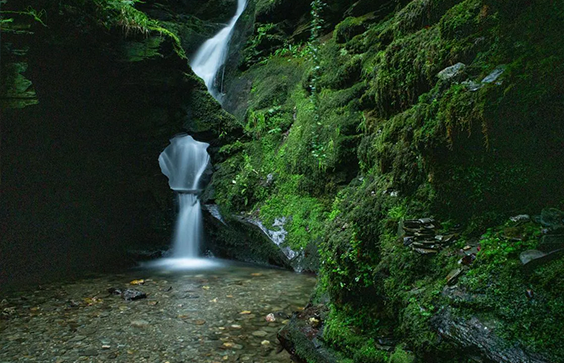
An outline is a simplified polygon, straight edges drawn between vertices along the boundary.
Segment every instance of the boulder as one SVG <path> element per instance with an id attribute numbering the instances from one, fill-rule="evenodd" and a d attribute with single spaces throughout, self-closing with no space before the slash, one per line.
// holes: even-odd
<path id="1" fill-rule="evenodd" d="M 455 316 L 451 309 L 447 307 L 435 315 L 431 320 L 432 325 L 442 337 L 455 343 L 465 349 L 478 352 L 482 356 L 494 362 L 501 363 L 549 363 L 549 360 L 540 355 L 526 351 L 524 348 L 517 344 L 510 344 L 495 333 L 495 324 L 486 324 L 477 317 L 473 317 L 466 319 Z"/>
<path id="2" fill-rule="evenodd" d="M 460 76 L 465 68 L 467 66 L 466 65 L 460 62 L 455 64 L 440 71 L 437 75 L 439 79 L 444 81 L 453 80 Z"/>
<path id="3" fill-rule="evenodd" d="M 283 348 L 287 350 L 292 356 L 293 360 L 297 362 L 320 363 L 336 363 L 341 361 L 341 357 L 335 352 L 325 346 L 321 339 L 323 328 L 323 320 L 328 311 L 324 305 L 308 306 L 299 314 L 295 313 L 288 324 L 287 324 L 279 331 L 277 336 Z"/>

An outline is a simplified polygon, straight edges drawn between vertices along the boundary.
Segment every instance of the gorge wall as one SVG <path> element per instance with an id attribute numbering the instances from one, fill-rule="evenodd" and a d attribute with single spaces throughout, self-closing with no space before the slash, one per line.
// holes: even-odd
<path id="1" fill-rule="evenodd" d="M 320 280 L 313 303 L 327 303 L 329 312 L 310 315 L 325 322 L 323 327 L 308 331 L 355 362 L 412 361 L 411 351 L 424 361 L 465 362 L 473 356 L 480 361 L 559 361 L 563 353 L 549 332 L 562 329 L 555 319 L 564 301 L 555 292 L 562 284 L 562 260 L 553 255 L 531 271 L 522 267 L 530 250 L 560 250 L 563 239 L 551 248 L 543 244 L 560 230 L 541 216 L 552 214 L 561 226 L 560 211 L 546 207 L 562 208 L 564 170 L 561 166 L 563 131 L 562 47 L 557 25 L 563 20 L 562 1 L 514 2 L 479 0 L 451 1 L 314 1 L 310 4 L 289 0 L 255 2 L 254 28 L 228 80 L 225 107 L 244 123 L 244 136 L 220 149 L 224 162 L 218 165 L 213 181 L 218 205 L 262 220 L 267 228 L 278 218 L 286 217 L 287 244 L 296 251 L 317 248 L 321 257 Z M 306 348 L 294 334 L 295 348 L 306 361 L 324 361 Z M 481 327 L 495 330 L 484 342 L 467 333 Z M 507 219 L 525 213 L 529 219 Z M 516 346 L 517 351 L 508 351 L 500 346 Z"/>
<path id="2" fill-rule="evenodd" d="M 1 166 L 2 216 L 0 278 L 3 284 L 55 275 L 70 275 L 95 268 L 104 269 L 132 264 L 126 256 L 126 250 L 169 246 L 170 224 L 173 219 L 172 198 L 166 179 L 159 170 L 157 157 L 175 134 L 185 129 L 216 147 L 221 132 L 228 132 L 234 125 L 233 119 L 208 95 L 204 85 L 190 70 L 185 54 L 194 51 L 203 38 L 214 32 L 231 15 L 229 6 L 225 6 L 225 12 L 216 11 L 200 14 L 202 20 L 184 9 L 196 9 L 192 2 L 178 2 L 173 9 L 168 2 L 143 4 L 145 12 L 161 19 L 158 28 L 156 21 L 129 5 L 117 10 L 110 2 L 8 2 L 2 5 L 3 17 L 12 21 L 2 23 L 2 123 Z M 184 36 L 181 45 L 179 38 L 160 26 L 162 23 Z"/>
<path id="3" fill-rule="evenodd" d="M 185 57 L 234 12 L 234 1 L 149 1 L 116 8 L 118 2 L 100 0 L 93 2 L 34 2 L 34 9 L 46 9 L 45 27 L 28 13 L 14 14 L 15 23 L 3 24 L 2 67 L 9 90 L 2 99 L 2 279 L 56 270 L 67 274 L 85 263 L 105 265 L 129 246 L 167 244 L 172 199 L 155 159 L 173 134 L 186 129 L 198 140 L 209 142 L 215 172 L 203 198 L 216 203 L 225 216 L 238 215 L 235 219 L 261 221 L 267 229 L 284 216 L 287 247 L 304 255 L 319 254 L 319 281 L 310 310 L 301 314 L 307 331 L 316 338 L 314 346 L 298 345 L 294 329 L 292 350 L 306 362 L 324 361 L 326 346 L 345 362 L 537 362 L 562 361 L 564 354 L 557 332 L 564 329 L 564 290 L 563 233 L 563 188 L 564 50 L 560 28 L 564 20 L 563 1 L 431 0 L 315 0 L 311 3 L 295 0 L 252 0 L 238 25 L 225 79 L 225 113 L 188 69 Z M 244 229 L 227 230 L 225 237 L 216 227 L 213 240 L 241 241 Z"/>

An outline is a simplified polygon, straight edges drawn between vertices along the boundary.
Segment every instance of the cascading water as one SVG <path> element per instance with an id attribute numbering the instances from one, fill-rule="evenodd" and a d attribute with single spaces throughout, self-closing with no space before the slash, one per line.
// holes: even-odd
<path id="1" fill-rule="evenodd" d="M 221 91 L 216 88 L 216 80 L 218 72 L 225 63 L 231 38 L 237 21 L 243 12 L 246 6 L 246 0 L 238 0 L 236 13 L 225 28 L 224 28 L 212 38 L 206 41 L 198 50 L 195 55 L 193 60 L 190 65 L 195 74 L 203 79 L 211 95 L 221 103 Z"/>
<path id="2" fill-rule="evenodd" d="M 206 150 L 209 144 L 196 141 L 189 135 L 180 135 L 173 138 L 170 145 L 159 155 L 159 164 L 163 173 L 169 178 L 169 187 L 177 193 L 179 209 L 174 233 L 172 253 L 172 258 L 197 258 L 202 232 L 202 217 L 200 203 L 196 194 L 200 191 L 200 179 L 209 162 L 209 156 Z"/>
<path id="3" fill-rule="evenodd" d="M 176 192 L 179 207 L 173 240 L 172 257 L 156 261 L 148 266 L 165 267 L 170 269 L 207 267 L 218 265 L 210 261 L 197 258 L 202 235 L 202 215 L 200 203 L 197 194 L 201 190 L 200 179 L 209 162 L 209 156 L 206 150 L 209 144 L 196 141 L 189 135 L 180 135 L 171 139 L 171 144 L 159 155 L 159 164 L 163 173 L 169 178 L 169 187 Z M 191 63 L 192 71 L 203 79 L 211 95 L 221 103 L 221 93 L 215 86 L 218 71 L 223 67 L 227 57 L 229 44 L 236 23 L 246 7 L 246 0 L 238 0 L 237 11 L 226 27 L 200 47 Z"/>
<path id="4" fill-rule="evenodd" d="M 209 156 L 206 150 L 209 145 L 206 143 L 196 141 L 190 135 L 179 135 L 170 140 L 171 144 L 159 155 L 159 164 L 164 175 L 168 177 L 169 181 L 169 185 L 172 190 L 182 192 L 194 192 L 199 190 L 199 184 L 201 177 L 209 162 Z"/>
<path id="5" fill-rule="evenodd" d="M 210 261 L 197 258 L 202 238 L 203 224 L 201 206 L 197 195 L 201 190 L 201 178 L 209 163 L 209 157 L 207 150 L 209 144 L 197 141 L 188 135 L 179 135 L 170 140 L 170 145 L 159 155 L 159 163 L 162 173 L 168 177 L 170 188 L 175 191 L 178 203 L 178 213 L 174 232 L 171 258 L 161 259 L 150 265 L 171 268 L 188 268 L 203 267 L 211 265 Z"/>

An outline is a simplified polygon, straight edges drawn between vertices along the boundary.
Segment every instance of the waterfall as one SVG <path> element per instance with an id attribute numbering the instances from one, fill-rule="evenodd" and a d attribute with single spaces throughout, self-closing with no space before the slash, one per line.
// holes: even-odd
<path id="1" fill-rule="evenodd" d="M 190 193 L 177 193 L 179 209 L 174 233 L 172 253 L 172 257 L 177 258 L 194 258 L 198 256 L 199 248 L 202 237 L 202 213 L 199 199 L 196 194 Z"/>
<path id="2" fill-rule="evenodd" d="M 170 140 L 171 144 L 159 155 L 159 164 L 164 175 L 168 177 L 169 181 L 169 185 L 172 190 L 180 192 L 194 192 L 199 190 L 199 185 L 200 179 L 209 162 L 209 156 L 206 150 L 209 144 L 197 141 L 188 135 L 179 135 Z"/>
<path id="3" fill-rule="evenodd" d="M 162 173 L 168 177 L 170 188 L 175 191 L 178 203 L 178 213 L 173 237 L 172 256 L 149 264 L 147 266 L 164 267 L 171 269 L 199 268 L 204 267 L 217 266 L 217 263 L 198 258 L 203 228 L 201 205 L 197 194 L 201 189 L 200 180 L 202 175 L 209 163 L 209 156 L 206 150 L 209 144 L 197 141 L 188 135 L 179 135 L 170 140 L 170 145 L 159 155 L 159 163 Z M 237 11 L 226 27 L 200 47 L 190 65 L 195 73 L 203 79 L 210 93 L 216 100 L 221 101 L 221 92 L 214 86 L 218 71 L 222 68 L 226 60 L 229 45 L 235 25 L 245 8 L 247 0 L 238 0 Z"/>
<path id="4" fill-rule="evenodd" d="M 193 259 L 197 257 L 202 237 L 202 215 L 200 203 L 197 194 L 201 189 L 200 180 L 209 162 L 209 156 L 206 150 L 209 144 L 196 141 L 189 135 L 179 135 L 170 140 L 170 145 L 159 155 L 159 164 L 164 175 L 168 176 L 170 188 L 176 192 L 178 203 L 178 212 L 173 239 L 172 258 L 177 259 Z"/>
<path id="5" fill-rule="evenodd" d="M 236 23 L 246 7 L 246 0 L 238 0 L 236 13 L 227 25 L 218 33 L 212 38 L 206 41 L 197 51 L 190 65 L 195 74 L 203 79 L 211 95 L 217 100 L 221 102 L 221 90 L 216 88 L 216 79 L 218 72 L 223 66 L 226 60 L 229 45 L 233 32 Z"/>

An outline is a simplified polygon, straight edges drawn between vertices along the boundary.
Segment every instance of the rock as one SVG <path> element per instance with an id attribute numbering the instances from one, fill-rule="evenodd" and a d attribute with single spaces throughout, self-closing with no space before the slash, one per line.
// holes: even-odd
<path id="1" fill-rule="evenodd" d="M 327 347 L 322 341 L 321 336 L 323 330 L 323 326 L 314 327 L 308 323 L 310 318 L 315 318 L 327 313 L 327 308 L 323 305 L 317 305 L 315 306 L 310 306 L 300 313 L 293 316 L 290 322 L 279 331 L 277 336 L 283 348 L 287 350 L 293 357 L 295 361 L 301 362 L 336 363 L 344 360 L 338 354 Z"/>
<path id="2" fill-rule="evenodd" d="M 519 257 L 522 264 L 525 265 L 536 259 L 546 256 L 546 254 L 540 251 L 536 250 L 529 250 L 522 252 Z"/>
<path id="3" fill-rule="evenodd" d="M 540 223 L 544 226 L 549 228 L 553 230 L 563 228 L 563 222 L 564 212 L 561 211 L 555 208 L 546 208 L 542 210 L 540 218 Z"/>
<path id="4" fill-rule="evenodd" d="M 515 216 L 509 218 L 510 220 L 511 221 L 517 223 L 525 223 L 530 221 L 530 216 L 526 214 L 523 214 Z"/>
<path id="5" fill-rule="evenodd" d="M 520 254 L 520 259 L 524 267 L 527 271 L 531 271 L 538 267 L 556 259 L 564 255 L 564 248 L 556 250 L 547 253 L 536 250 L 531 250 L 525 251 Z"/>
<path id="6" fill-rule="evenodd" d="M 137 319 L 139 320 L 135 320 L 131 321 L 130 325 L 137 328 L 144 328 L 148 326 L 149 326 L 149 322 L 145 320 L 141 319 Z"/>
<path id="7" fill-rule="evenodd" d="M 273 322 L 277 320 L 276 319 L 273 313 L 269 313 L 265 318 L 265 320 L 269 322 Z"/>
<path id="8" fill-rule="evenodd" d="M 252 335 L 258 337 L 263 337 L 267 335 L 268 335 L 268 333 L 264 331 L 260 330 L 253 332 Z"/>
<path id="9" fill-rule="evenodd" d="M 413 252 L 414 251 L 421 254 L 425 255 L 429 255 L 438 253 L 438 250 L 431 249 L 425 248 L 413 248 Z"/>
<path id="10" fill-rule="evenodd" d="M 492 83 L 496 81 L 499 77 L 502 73 L 503 74 L 506 68 L 504 65 L 503 65 L 496 67 L 492 72 L 481 81 L 483 83 Z M 496 84 L 501 84 L 501 82 L 497 82 Z"/>
<path id="11" fill-rule="evenodd" d="M 198 319 L 194 321 L 194 324 L 198 325 L 202 325 L 206 323 L 206 321 L 202 319 Z"/>
<path id="12" fill-rule="evenodd" d="M 483 84 L 481 83 L 477 83 L 473 81 L 469 80 L 465 81 L 461 83 L 466 86 L 467 90 L 474 92 L 482 88 L 483 86 Z"/>
<path id="13" fill-rule="evenodd" d="M 108 291 L 110 294 L 119 295 L 125 300 L 128 301 L 136 300 L 146 298 L 147 296 L 145 293 L 138 290 L 131 289 L 127 289 L 123 290 L 116 288 L 109 288 Z"/>
<path id="14" fill-rule="evenodd" d="M 477 318 L 473 317 L 468 319 L 456 317 L 450 308 L 445 308 L 435 315 L 431 320 L 431 326 L 444 338 L 454 342 L 462 348 L 469 350 L 476 350 L 493 362 L 502 363 L 547 363 L 550 362 L 540 355 L 526 351 L 517 343 L 510 343 L 497 335 L 494 330 L 487 326 Z"/>
<path id="15" fill-rule="evenodd" d="M 207 204 L 203 206 L 210 214 L 213 217 L 219 221 L 224 225 L 227 225 L 221 214 L 220 209 L 219 211 L 219 206 L 215 204 Z"/>
<path id="16" fill-rule="evenodd" d="M 460 62 L 452 66 L 446 68 L 440 71 L 437 75 L 438 78 L 444 81 L 446 81 L 454 78 L 460 75 L 463 71 L 466 66 L 466 65 Z"/>
<path id="17" fill-rule="evenodd" d="M 454 269 L 446 276 L 447 285 L 451 286 L 455 284 L 458 280 L 463 271 L 461 268 L 456 268 L 458 269 Z"/>
<path id="18" fill-rule="evenodd" d="M 418 221 L 422 224 L 428 226 L 432 226 L 433 229 L 435 227 L 431 225 L 436 221 L 432 218 L 420 218 Z"/>
<path id="19" fill-rule="evenodd" d="M 281 245 L 286 234 L 284 228 L 277 226 L 271 230 L 266 228 L 260 221 L 250 217 L 233 215 L 224 215 L 221 220 L 213 216 L 209 210 L 205 210 L 204 217 L 205 223 L 214 228 L 209 228 L 210 232 L 207 242 L 207 248 L 216 256 L 220 258 L 234 259 L 246 262 L 265 265 L 273 265 L 293 270 L 296 268 L 291 260 L 300 254 L 298 252 L 289 250 L 285 245 Z"/>
<path id="20" fill-rule="evenodd" d="M 147 297 L 146 293 L 142 292 L 138 290 L 130 289 L 125 289 L 127 290 L 123 291 L 121 295 L 124 300 L 129 301 L 137 300 L 142 299 Z"/>
<path id="21" fill-rule="evenodd" d="M 95 356 L 99 354 L 97 350 L 95 349 L 86 349 L 80 353 L 80 356 Z"/>
<path id="22" fill-rule="evenodd" d="M 547 234 L 542 237 L 540 243 L 538 247 L 539 250 L 546 252 L 548 252 L 563 248 L 564 248 L 564 234 Z"/>

